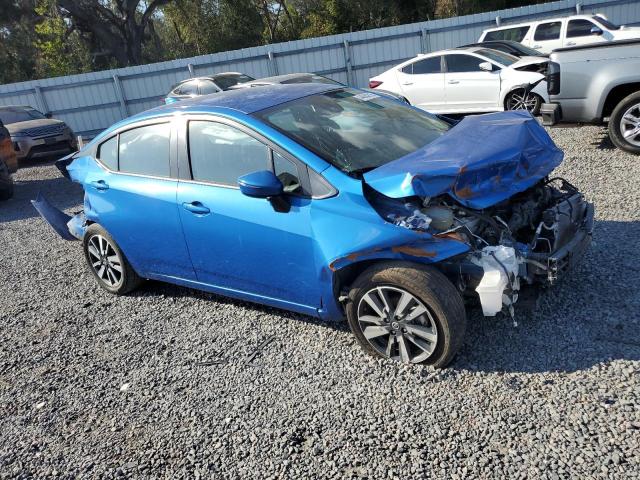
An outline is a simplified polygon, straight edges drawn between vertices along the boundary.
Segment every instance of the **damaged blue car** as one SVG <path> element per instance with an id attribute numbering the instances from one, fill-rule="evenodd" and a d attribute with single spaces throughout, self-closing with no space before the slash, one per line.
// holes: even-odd
<path id="1" fill-rule="evenodd" d="M 145 279 L 159 280 L 332 320 L 346 318 L 362 349 L 371 354 L 404 362 L 446 366 L 463 342 L 466 324 L 465 303 L 477 304 L 488 317 L 501 312 L 512 316 L 519 294 L 554 283 L 578 261 L 591 240 L 593 208 L 569 182 L 549 176 L 564 157 L 541 126 L 526 112 L 508 112 L 468 117 L 457 124 L 373 93 L 332 85 L 302 84 L 230 91 L 153 109 L 114 125 L 76 153 L 57 162 L 63 174 L 84 187 L 84 211 L 71 218 L 40 197 L 33 204 L 63 238 L 81 240 L 88 267 L 101 287 L 115 294 L 129 293 Z"/>

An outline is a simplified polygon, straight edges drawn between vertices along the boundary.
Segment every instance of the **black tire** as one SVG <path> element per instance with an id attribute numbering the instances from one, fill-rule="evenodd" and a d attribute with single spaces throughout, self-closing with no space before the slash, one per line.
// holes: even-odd
<path id="1" fill-rule="evenodd" d="M 521 108 L 513 108 L 514 102 L 517 103 L 514 98 L 514 96 L 519 96 L 521 97 L 524 93 L 523 89 L 516 89 L 508 94 L 505 98 L 505 110 L 520 110 L 525 109 L 535 116 L 539 114 L 543 100 L 540 96 L 534 93 L 529 92 L 527 98 L 530 98 L 533 103 L 531 107 Z"/>
<path id="2" fill-rule="evenodd" d="M 129 293 L 141 284 L 142 280 L 131 266 L 125 256 L 111 236 L 103 227 L 98 224 L 92 224 L 87 229 L 83 239 L 83 248 L 87 265 L 101 287 L 111 293 L 118 295 L 123 295 Z M 109 244 L 102 253 L 102 247 L 105 239 Z M 112 258 L 117 256 L 117 261 Z M 95 265 L 100 260 L 101 264 Z M 119 273 L 116 268 L 121 268 Z M 96 247 L 99 250 L 96 255 Z M 102 276 L 100 273 L 102 267 Z"/>
<path id="3" fill-rule="evenodd" d="M 13 197 L 14 189 L 14 185 L 13 180 L 9 172 L 6 164 L 0 159 L 0 201 L 8 200 Z"/>
<path id="4" fill-rule="evenodd" d="M 453 358 L 463 343 L 466 329 L 466 316 L 462 298 L 455 286 L 440 272 L 432 267 L 403 262 L 387 262 L 373 266 L 366 270 L 359 276 L 351 287 L 346 308 L 347 320 L 352 331 L 364 351 L 372 355 L 387 358 L 394 358 L 393 354 L 388 356 L 366 338 L 359 318 L 372 317 L 368 315 L 359 316 L 359 309 L 362 314 L 363 297 L 379 287 L 406 292 L 415 297 L 428 312 L 417 317 L 417 321 L 436 329 L 438 338 L 431 344 L 432 351 L 427 358 L 422 359 L 418 356 L 409 360 L 413 363 L 422 363 L 438 368 L 445 367 Z M 405 335 L 396 331 L 394 340 L 388 335 L 388 344 L 396 343 L 397 359 L 401 359 L 400 348 L 400 338 Z M 405 331 L 401 324 L 399 327 L 392 317 L 385 321 L 387 326 Z M 416 352 L 420 352 L 415 343 L 402 340 L 403 344 L 408 345 Z M 417 309 L 417 305 L 409 315 Z M 383 337 L 379 342 L 385 342 Z"/>
<path id="5" fill-rule="evenodd" d="M 640 145 L 635 145 L 629 142 L 623 135 L 621 122 L 622 124 L 623 115 L 631 109 L 636 115 L 640 115 L 640 92 L 636 92 L 622 99 L 614 109 L 609 120 L 608 128 L 611 141 L 619 148 L 625 151 L 636 154 L 640 154 Z M 636 137 L 636 139 L 640 140 L 640 134 Z"/>

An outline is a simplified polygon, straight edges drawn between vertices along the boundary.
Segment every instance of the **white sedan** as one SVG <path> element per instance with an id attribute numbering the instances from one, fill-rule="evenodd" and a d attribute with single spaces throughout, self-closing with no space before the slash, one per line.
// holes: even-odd
<path id="1" fill-rule="evenodd" d="M 548 59 L 544 57 L 516 57 L 506 53 L 482 47 L 470 47 L 446 50 L 420 55 L 396 66 L 369 80 L 369 87 L 387 90 L 402 96 L 412 105 L 434 113 L 471 113 L 521 109 L 537 114 L 542 103 L 548 102 L 547 86 L 545 76 Z"/>

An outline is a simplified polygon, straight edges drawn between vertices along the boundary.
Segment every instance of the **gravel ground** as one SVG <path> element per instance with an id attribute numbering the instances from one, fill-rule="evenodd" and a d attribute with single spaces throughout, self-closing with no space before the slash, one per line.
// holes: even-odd
<path id="1" fill-rule="evenodd" d="M 134 477 L 139 478 L 448 478 L 640 478 L 640 266 L 640 158 L 613 149 L 601 127 L 553 129 L 552 135 L 567 156 L 558 172 L 576 184 L 596 205 L 595 245 L 572 276 L 544 296 L 536 312 L 521 315 L 518 328 L 505 318 L 490 319 L 471 313 L 466 343 L 451 367 L 440 371 L 376 360 L 364 355 L 344 324 L 324 324 L 302 316 L 151 281 L 129 297 L 116 298 L 99 289 L 84 264 L 79 243 L 59 240 L 27 203 L 40 189 L 57 205 L 71 211 L 78 208 L 82 191 L 61 177 L 52 165 L 33 165 L 17 172 L 16 198 L 0 206 L 0 478 Z M 264 339 L 272 339 L 251 361 L 246 360 Z"/>

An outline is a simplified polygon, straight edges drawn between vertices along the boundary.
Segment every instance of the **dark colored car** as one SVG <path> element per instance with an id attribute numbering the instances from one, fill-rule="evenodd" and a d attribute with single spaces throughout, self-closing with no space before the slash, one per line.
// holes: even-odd
<path id="1" fill-rule="evenodd" d="M 548 54 L 543 54 L 537 50 L 528 47 L 518 42 L 506 40 L 491 40 L 478 43 L 468 44 L 458 48 L 477 47 L 482 47 L 489 48 L 510 54 L 517 57 L 537 56 L 540 57 L 548 57 Z"/>
<path id="2" fill-rule="evenodd" d="M 6 200 L 12 197 L 13 193 L 13 181 L 10 174 L 17 169 L 17 162 L 15 153 L 13 148 L 8 130 L 4 126 L 0 120 L 0 200 Z"/>
<path id="3" fill-rule="evenodd" d="M 75 151 L 77 146 L 73 131 L 63 121 L 52 118 L 29 106 L 5 106 L 0 108 L 0 120 L 9 132 L 14 150 L 18 161 L 50 157 L 61 157 Z"/>
<path id="4" fill-rule="evenodd" d="M 237 85 L 255 80 L 253 77 L 239 72 L 226 72 L 207 76 L 186 79 L 173 86 L 171 90 L 165 99 L 165 104 L 170 104 L 178 101 L 203 95 L 216 93 L 227 90 Z"/>
<path id="5" fill-rule="evenodd" d="M 512 311 L 520 290 L 553 283 L 578 261 L 590 242 L 594 209 L 569 182 L 548 177 L 564 157 L 543 128 L 525 110 L 466 117 L 454 127 L 419 109 L 382 96 L 350 88 L 312 83 L 229 91 L 147 111 L 106 129 L 82 150 L 56 163 L 65 176 L 84 186 L 84 211 L 71 218 L 40 197 L 33 204 L 63 238 L 82 240 L 87 265 L 100 286 L 113 294 L 126 294 L 144 279 L 155 279 L 269 305 L 333 321 L 347 317 L 351 330 L 366 352 L 387 358 L 442 367 L 449 362 L 463 342 L 466 320 L 463 296 L 478 298 L 485 316 Z"/>

